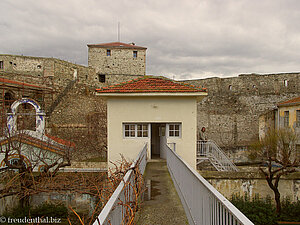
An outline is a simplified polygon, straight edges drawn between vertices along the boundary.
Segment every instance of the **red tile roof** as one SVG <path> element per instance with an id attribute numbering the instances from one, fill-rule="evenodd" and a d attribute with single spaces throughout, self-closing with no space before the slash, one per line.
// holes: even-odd
<path id="1" fill-rule="evenodd" d="M 75 145 L 73 142 L 71 142 L 65 141 L 61 139 L 46 135 L 57 143 L 61 144 L 60 145 L 53 143 L 48 142 L 50 141 L 40 139 L 35 137 L 33 137 L 27 134 L 21 134 L 0 140 L 0 146 L 8 143 L 11 141 L 16 141 L 33 146 L 42 149 L 57 153 L 62 155 L 66 153 L 69 149 L 70 150 L 74 149 Z M 65 142 L 63 144 L 62 141 L 64 141 Z"/>
<path id="2" fill-rule="evenodd" d="M 46 134 L 44 135 L 51 139 L 60 144 L 71 147 L 75 147 L 75 143 L 70 141 L 65 140 L 54 136 L 48 135 L 50 134 Z"/>
<path id="3" fill-rule="evenodd" d="M 24 86 L 34 88 L 42 89 L 46 89 L 50 90 L 51 88 L 40 86 L 26 83 L 17 81 L 11 80 L 5 78 L 1 78 L 0 76 L 0 86 L 2 85 L 1 83 L 7 84 L 20 86 Z"/>
<path id="4" fill-rule="evenodd" d="M 297 97 L 283 102 L 278 103 L 278 106 L 292 105 L 296 104 L 300 104 L 300 97 Z"/>
<path id="5" fill-rule="evenodd" d="M 109 43 L 95 44 L 89 44 L 86 46 L 90 47 L 107 48 L 122 48 L 139 49 L 148 49 L 145 47 L 137 46 L 133 44 L 128 44 L 120 42 L 113 42 Z"/>
<path id="6" fill-rule="evenodd" d="M 144 76 L 145 77 L 135 79 L 130 81 L 119 84 L 101 88 L 95 90 L 99 93 L 189 93 L 202 92 L 206 92 L 206 89 L 197 87 L 191 85 L 176 81 L 171 80 L 164 77 Z"/>

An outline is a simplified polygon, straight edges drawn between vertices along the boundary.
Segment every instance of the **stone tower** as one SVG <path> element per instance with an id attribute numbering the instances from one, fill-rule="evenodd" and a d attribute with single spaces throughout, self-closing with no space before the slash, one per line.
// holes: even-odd
<path id="1" fill-rule="evenodd" d="M 105 79 L 105 75 L 145 75 L 146 71 L 146 47 L 137 46 L 133 43 L 129 44 L 118 42 L 111 42 L 113 43 L 93 44 L 88 44 L 88 66 L 94 68 L 98 77 L 95 78 L 100 80 Z"/>

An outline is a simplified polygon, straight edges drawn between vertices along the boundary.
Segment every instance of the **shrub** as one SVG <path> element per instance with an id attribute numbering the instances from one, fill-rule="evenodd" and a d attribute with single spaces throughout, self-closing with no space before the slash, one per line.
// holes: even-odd
<path id="1" fill-rule="evenodd" d="M 281 214 L 278 219 L 278 221 L 284 221 L 295 222 L 299 222 L 300 220 L 300 201 L 295 202 L 291 202 L 290 198 L 285 198 L 282 202 L 282 210 Z"/>
<path id="2" fill-rule="evenodd" d="M 231 197 L 231 201 L 239 210 L 255 224 L 258 225 L 272 225 L 276 224 L 276 219 L 275 208 L 271 203 L 271 198 L 269 197 L 264 200 L 260 199 L 258 195 L 255 196 L 252 200 L 246 195 L 243 197 L 236 195 Z"/>
<path id="3" fill-rule="evenodd" d="M 242 197 L 238 195 L 233 195 L 231 198 L 231 202 L 247 217 L 256 225 L 272 225 L 277 224 L 276 221 L 296 222 L 300 222 L 300 201 L 295 202 L 291 202 L 290 198 L 286 198 L 281 202 L 282 206 L 281 216 L 276 216 L 276 209 L 272 202 L 272 201 L 269 195 L 264 199 L 259 198 L 256 194 L 255 197 L 251 199 L 246 195 Z"/>

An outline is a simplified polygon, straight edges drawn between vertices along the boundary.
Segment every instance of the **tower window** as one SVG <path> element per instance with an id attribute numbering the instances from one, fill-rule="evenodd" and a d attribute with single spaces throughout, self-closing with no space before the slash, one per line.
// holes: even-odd
<path id="1" fill-rule="evenodd" d="M 288 85 L 288 80 L 284 80 L 284 86 L 287 87 Z"/>
<path id="2" fill-rule="evenodd" d="M 107 53 L 106 51 L 107 56 L 111 56 L 111 50 L 109 49 L 107 49 Z"/>
<path id="3" fill-rule="evenodd" d="M 98 78 L 99 82 L 104 83 L 105 83 L 105 77 L 106 79 L 105 74 L 98 74 Z"/>
<path id="4" fill-rule="evenodd" d="M 0 61 L 0 69 L 3 69 L 4 68 L 4 64 L 3 61 Z"/>
<path id="5" fill-rule="evenodd" d="M 133 51 L 133 57 L 136 58 L 137 58 L 138 52 L 139 51 Z"/>

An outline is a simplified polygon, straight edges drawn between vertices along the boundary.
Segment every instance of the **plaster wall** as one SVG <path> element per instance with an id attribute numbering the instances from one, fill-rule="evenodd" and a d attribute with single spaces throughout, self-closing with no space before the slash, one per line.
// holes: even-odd
<path id="1" fill-rule="evenodd" d="M 199 171 L 200 174 L 206 179 L 223 195 L 227 198 L 230 199 L 232 195 L 236 195 L 244 196 L 246 193 L 248 197 L 253 197 L 258 194 L 260 197 L 264 198 L 269 195 L 274 200 L 274 194 L 268 185 L 267 182 L 261 173 L 257 172 L 226 172 L 222 173 L 215 171 Z M 279 189 L 282 198 L 289 197 L 293 201 L 300 200 L 300 173 L 295 173 L 288 176 L 283 176 L 280 180 L 279 185 Z"/>
<path id="2" fill-rule="evenodd" d="M 120 159 L 120 154 L 122 154 L 128 159 L 134 160 L 144 145 L 148 143 L 148 150 L 150 145 L 150 137 L 142 138 L 123 138 L 123 123 L 182 123 L 182 133 L 180 138 L 168 138 L 168 142 L 176 142 L 176 150 L 179 155 L 195 169 L 196 143 L 196 134 L 197 128 L 196 126 L 197 116 L 196 97 L 109 97 L 107 101 L 108 127 L 108 161 L 116 161 Z M 150 151 L 148 151 L 149 155 L 150 158 Z"/>

